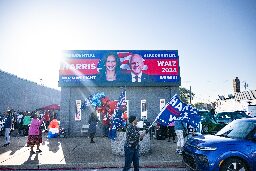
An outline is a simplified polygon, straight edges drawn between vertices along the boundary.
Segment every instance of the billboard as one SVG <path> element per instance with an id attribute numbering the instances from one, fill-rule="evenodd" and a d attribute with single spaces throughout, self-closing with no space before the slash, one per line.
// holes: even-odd
<path id="1" fill-rule="evenodd" d="M 63 58 L 61 62 L 59 73 L 59 86 L 129 86 L 180 86 L 180 77 L 179 58 L 177 50 L 67 50 L 63 52 Z"/>

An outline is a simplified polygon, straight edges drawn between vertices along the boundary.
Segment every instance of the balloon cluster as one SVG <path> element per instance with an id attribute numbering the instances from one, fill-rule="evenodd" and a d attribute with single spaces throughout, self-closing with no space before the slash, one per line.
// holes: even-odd
<path id="1" fill-rule="evenodd" d="M 103 92 L 99 92 L 101 93 L 98 93 L 91 95 L 82 103 L 81 108 L 82 110 L 86 109 L 87 106 L 92 106 L 99 112 L 104 116 L 102 117 L 108 119 L 106 120 L 111 120 L 115 109 L 116 109 L 117 102 L 115 101 L 111 101 L 108 97 L 107 98 Z"/>
<path id="2" fill-rule="evenodd" d="M 105 95 L 102 91 L 101 93 L 97 93 L 93 95 L 91 95 L 86 99 L 85 100 L 82 104 L 81 107 L 82 110 L 86 109 L 86 107 L 91 105 L 92 106 L 95 108 L 96 108 L 102 105 L 101 100 L 101 99 L 105 97 Z"/>

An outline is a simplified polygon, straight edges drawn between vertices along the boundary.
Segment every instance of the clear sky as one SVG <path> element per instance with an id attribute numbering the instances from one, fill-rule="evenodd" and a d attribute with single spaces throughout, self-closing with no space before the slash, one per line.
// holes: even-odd
<path id="1" fill-rule="evenodd" d="M 38 83 L 42 80 L 43 84 L 49 87 L 58 88 L 58 73 L 62 50 L 106 50 L 110 49 L 123 50 L 131 49 L 136 50 L 179 50 L 182 86 L 186 88 L 192 87 L 192 91 L 196 94 L 196 100 L 216 99 L 220 95 L 227 95 L 233 93 L 232 80 L 236 77 L 240 78 L 241 84 L 248 83 L 248 89 L 256 89 L 256 0 L 250 0 L 156 0 L 132 0 L 126 1 L 112 0 L 23 0 L 0 0 L 0 69 Z"/>

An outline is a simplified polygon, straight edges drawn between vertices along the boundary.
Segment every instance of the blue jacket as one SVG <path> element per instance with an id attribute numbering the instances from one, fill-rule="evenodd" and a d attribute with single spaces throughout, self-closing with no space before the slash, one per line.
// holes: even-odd
<path id="1" fill-rule="evenodd" d="M 185 130 L 186 129 L 186 125 L 183 121 L 179 120 L 175 120 L 177 121 L 174 121 L 174 126 L 175 130 Z"/>
<path id="2" fill-rule="evenodd" d="M 4 128 L 11 128 L 12 122 L 12 118 L 9 114 L 7 117 L 6 115 L 4 126 Z"/>

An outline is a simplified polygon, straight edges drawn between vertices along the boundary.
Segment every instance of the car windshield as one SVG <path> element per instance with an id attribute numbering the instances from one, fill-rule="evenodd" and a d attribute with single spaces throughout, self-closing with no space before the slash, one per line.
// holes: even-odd
<path id="1" fill-rule="evenodd" d="M 211 119 L 212 117 L 213 119 L 213 115 L 210 115 L 212 114 L 208 111 L 200 111 L 197 113 L 201 116 L 201 120 L 203 121 L 207 121 Z"/>
<path id="2" fill-rule="evenodd" d="M 256 127 L 256 123 L 252 121 L 238 120 L 236 120 L 227 125 L 219 131 L 216 135 L 218 136 L 222 136 L 232 138 L 244 139 L 249 133 L 250 132 Z"/>

